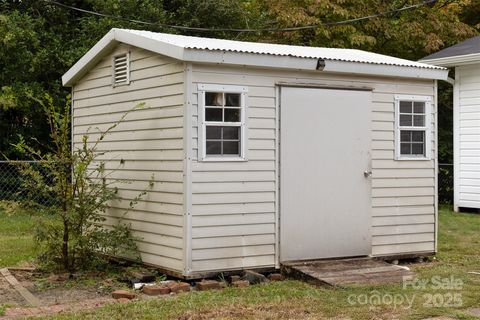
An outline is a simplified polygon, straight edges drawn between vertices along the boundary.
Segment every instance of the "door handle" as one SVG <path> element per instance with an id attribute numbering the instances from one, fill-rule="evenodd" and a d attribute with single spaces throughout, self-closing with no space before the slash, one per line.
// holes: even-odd
<path id="1" fill-rule="evenodd" d="M 363 173 L 365 178 L 367 178 L 371 176 L 372 175 L 372 171 L 371 171 L 365 170 L 367 171 L 363 171 L 365 172 Z"/>

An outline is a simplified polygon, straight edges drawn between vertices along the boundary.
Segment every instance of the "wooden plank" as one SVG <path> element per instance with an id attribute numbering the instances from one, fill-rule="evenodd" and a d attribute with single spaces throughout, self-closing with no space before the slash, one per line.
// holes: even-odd
<path id="1" fill-rule="evenodd" d="M 282 266 L 288 273 L 296 277 L 318 284 L 326 284 L 332 286 L 340 286 L 350 284 L 383 284 L 400 283 L 406 278 L 412 278 L 416 275 L 413 272 L 397 266 L 391 265 L 383 261 L 375 260 L 367 258 L 360 258 L 358 259 L 323 260 L 298 263 L 287 263 Z"/>
<path id="2" fill-rule="evenodd" d="M 9 284 L 31 305 L 37 307 L 42 306 L 42 302 L 37 298 L 18 282 L 16 278 L 12 275 L 11 274 L 7 268 L 1 268 L 0 272 L 4 277 Z"/>

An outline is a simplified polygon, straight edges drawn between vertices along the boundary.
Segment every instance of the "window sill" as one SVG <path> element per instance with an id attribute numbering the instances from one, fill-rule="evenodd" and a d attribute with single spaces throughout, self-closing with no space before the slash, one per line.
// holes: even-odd
<path id="1" fill-rule="evenodd" d="M 433 160 L 432 158 L 426 157 L 396 157 L 395 160 L 400 161 L 429 161 Z"/>
<path id="2" fill-rule="evenodd" d="M 225 157 L 207 157 L 202 159 L 201 159 L 198 161 L 205 162 L 246 162 L 249 160 L 245 158 L 231 157 L 233 158 Z"/>

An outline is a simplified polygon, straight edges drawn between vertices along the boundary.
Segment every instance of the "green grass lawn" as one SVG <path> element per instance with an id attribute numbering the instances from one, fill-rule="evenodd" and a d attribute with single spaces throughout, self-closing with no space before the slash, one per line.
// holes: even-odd
<path id="1" fill-rule="evenodd" d="M 0 267 L 8 267 L 17 266 L 18 264 L 32 259 L 34 255 L 34 249 L 32 231 L 34 223 L 30 215 L 25 212 L 19 212 L 9 216 L 0 210 Z"/>
<path id="2" fill-rule="evenodd" d="M 312 319 L 326 318 L 377 319 L 422 319 L 441 315 L 461 319 L 475 319 L 467 315 L 467 310 L 472 307 L 480 307 L 480 275 L 467 273 L 474 271 L 480 272 L 480 214 L 455 214 L 448 208 L 443 208 L 440 213 L 439 253 L 432 262 L 414 265 L 413 269 L 422 281 L 429 281 L 424 288 L 405 288 L 401 285 L 390 285 L 371 287 L 360 286 L 341 289 L 322 287 L 314 287 L 301 282 L 292 280 L 261 285 L 254 285 L 244 289 L 227 288 L 221 291 L 193 292 L 170 297 L 122 304 L 109 305 L 95 310 L 59 315 L 48 318 L 56 320 L 63 319 L 188 319 Z M 382 304 L 373 299 L 371 304 L 364 304 L 362 298 L 378 297 L 384 298 Z M 22 259 L 9 252 L 6 259 L 17 262 Z M 30 227 L 27 220 L 19 223 L 27 229 Z M 440 280 L 444 288 L 439 288 L 437 282 L 431 282 L 434 276 L 433 281 Z M 462 283 L 447 283 L 448 278 Z M 396 304 L 391 303 L 392 299 L 397 300 Z"/>

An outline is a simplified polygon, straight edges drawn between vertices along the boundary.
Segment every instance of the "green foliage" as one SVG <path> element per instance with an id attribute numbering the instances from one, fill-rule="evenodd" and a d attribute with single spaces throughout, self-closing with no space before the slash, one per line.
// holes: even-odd
<path id="1" fill-rule="evenodd" d="M 438 138 L 440 142 L 438 146 L 438 159 L 439 163 L 453 163 L 453 97 L 453 87 L 449 84 L 445 82 L 439 82 L 438 91 L 438 101 L 439 105 L 438 112 L 438 125 L 440 129 L 438 132 Z"/>
<path id="2" fill-rule="evenodd" d="M 112 28 L 143 29 L 162 32 L 179 32 L 173 29 L 162 27 L 154 24 L 168 24 L 213 27 L 240 27 L 245 23 L 248 12 L 244 10 L 243 1 L 229 0 L 106 0 L 102 1 L 88 0 L 67 0 L 62 3 L 84 9 L 125 18 L 145 21 L 154 23 L 148 25 L 86 14 L 53 5 L 41 0 L 0 0 L 0 77 L 0 152 L 11 158 L 19 158 L 23 156 L 10 146 L 18 141 L 18 134 L 26 138 L 35 137 L 40 143 L 39 150 L 45 151 L 50 143 L 49 129 L 45 124 L 45 115 L 28 96 L 42 97 L 47 92 L 57 105 L 65 105 L 69 89 L 61 86 L 61 76 L 107 32 Z M 217 34 L 211 33 L 210 36 L 225 37 L 229 34 Z"/>
<path id="3" fill-rule="evenodd" d="M 0 210 L 0 268 L 16 266 L 18 264 L 33 259 L 35 254 L 34 251 L 33 238 L 31 230 L 32 230 L 36 222 L 30 213 L 24 210 L 17 210 L 11 214 L 9 214 L 3 210 Z"/>
<path id="4" fill-rule="evenodd" d="M 300 32 L 280 33 L 273 33 L 270 37 L 272 41 L 279 42 L 318 46 L 345 48 L 356 48 L 415 60 L 444 47 L 454 44 L 475 34 L 474 28 L 460 21 L 459 15 L 464 7 L 449 1 L 438 1 L 436 5 L 424 6 L 414 10 L 408 10 L 349 24 L 332 26 L 320 26 L 315 29 Z M 354 0 L 301 0 L 293 1 L 259 0 L 262 10 L 268 12 L 269 18 L 275 22 L 275 26 L 279 28 L 309 25 L 318 25 L 368 16 L 390 11 L 406 6 L 419 3 L 419 1 L 411 1 L 397 0 L 393 1 L 377 0 L 358 1 Z"/>
<path id="5" fill-rule="evenodd" d="M 116 169 L 107 169 L 104 162 L 98 159 L 106 153 L 98 151 L 98 144 L 123 120 L 127 113 L 121 119 L 99 135 L 96 141 L 90 141 L 88 133 L 83 136 L 81 147 L 71 151 L 70 136 L 70 108 L 57 108 L 51 97 L 45 96 L 46 103 L 39 99 L 35 100 L 44 110 L 51 130 L 50 134 L 51 144 L 49 151 L 45 153 L 29 145 L 22 139 L 15 146 L 18 153 L 36 159 L 36 163 L 22 162 L 18 163 L 23 179 L 23 190 L 28 190 L 27 198 L 20 201 L 19 205 L 33 209 L 46 215 L 38 215 L 39 220 L 35 227 L 35 238 L 39 248 L 41 262 L 50 267 L 61 267 L 69 271 L 89 268 L 99 259 L 97 254 L 120 256 L 139 258 L 136 248 L 135 238 L 131 236 L 129 225 L 122 222 L 122 218 L 147 191 L 142 192 L 129 204 L 129 208 L 116 220 L 107 220 L 104 214 L 112 201 L 118 199 L 116 185 L 128 182 L 110 177 Z M 46 203 L 57 203 L 52 206 L 37 202 L 39 198 L 49 198 L 54 200 Z"/>
<path id="6" fill-rule="evenodd" d="M 49 4 L 42 0 L 0 0 L 0 105 L 0 151 L 11 159 L 23 156 L 10 146 L 17 142 L 19 134 L 27 139 L 34 136 L 40 143 L 39 150 L 45 151 L 49 144 L 49 129 L 45 125 L 45 115 L 28 96 L 42 97 L 47 91 L 57 105 L 65 105 L 68 89 L 62 87 L 60 78 L 69 68 L 111 28 L 116 27 L 234 39 L 292 44 L 361 49 L 415 60 L 443 48 L 457 43 L 476 34 L 480 27 L 480 6 L 477 0 L 440 0 L 434 4 L 364 21 L 337 26 L 322 26 L 315 29 L 292 32 L 268 32 L 242 33 L 222 31 L 202 32 L 174 29 L 160 24 L 210 28 L 279 28 L 327 23 L 366 16 L 414 4 L 419 4 L 420 0 L 293 0 L 106 0 L 102 1 L 86 0 L 67 0 L 62 3 L 83 9 L 124 18 L 123 20 L 91 15 Z M 446 136 L 440 135 L 440 145 L 446 145 L 440 152 L 445 155 L 444 160 L 451 157 L 451 145 L 449 141 L 452 129 L 447 121 L 440 121 L 440 132 L 446 132 Z M 440 109 L 449 103 L 450 95 L 439 99 Z M 126 21 L 125 19 L 143 20 L 154 24 L 144 24 Z"/>

